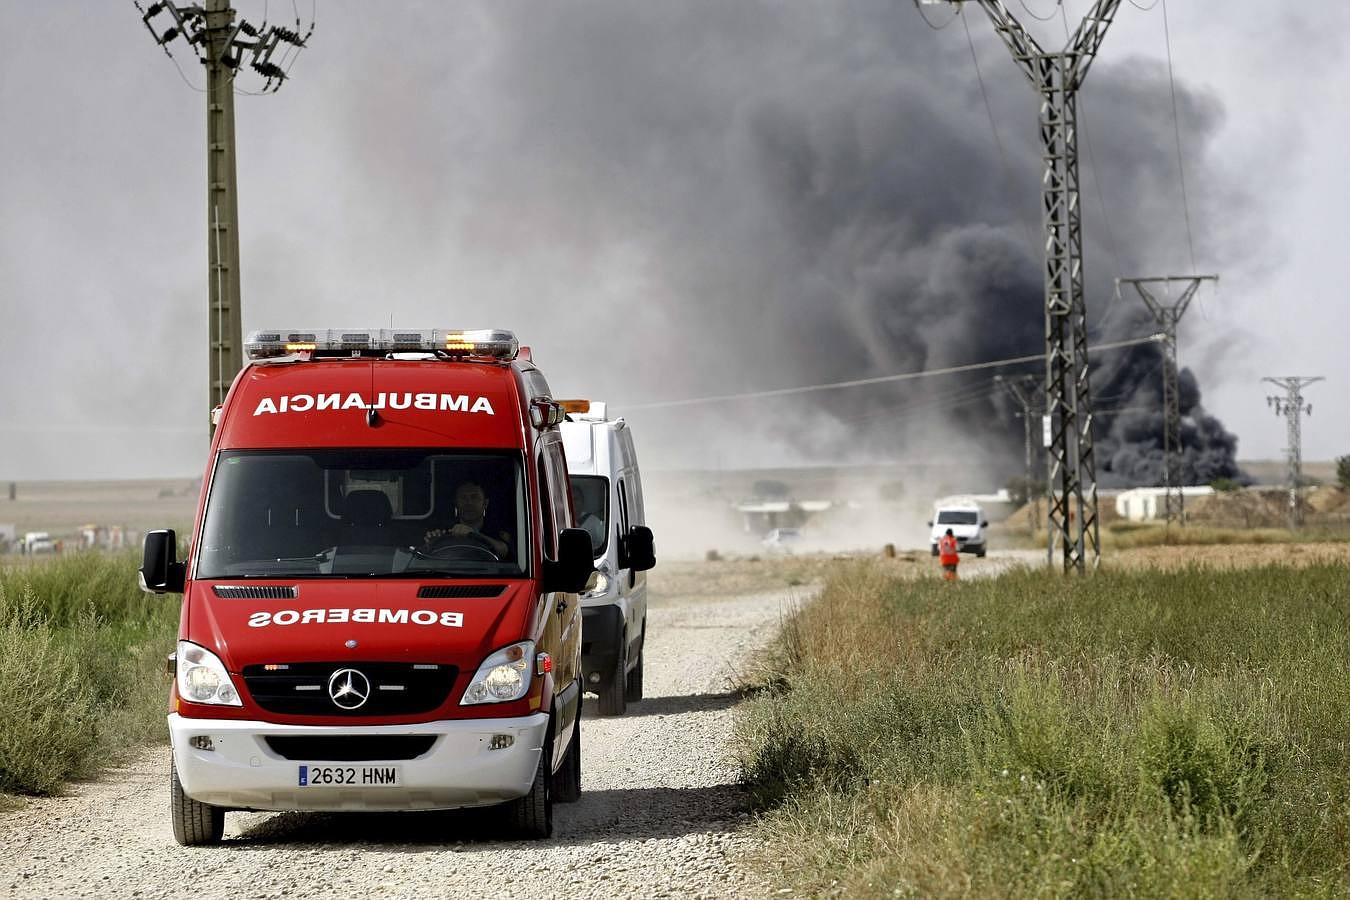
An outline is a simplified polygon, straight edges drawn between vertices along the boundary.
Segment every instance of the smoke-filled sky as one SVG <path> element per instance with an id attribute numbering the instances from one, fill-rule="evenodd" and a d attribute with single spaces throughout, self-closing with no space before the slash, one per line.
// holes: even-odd
<path id="1" fill-rule="evenodd" d="M 323 0 L 313 38 L 277 95 L 237 97 L 244 327 L 507 327 L 530 345 L 558 395 L 606 398 L 615 406 L 860 378 L 1041 352 L 1043 339 L 1035 95 L 974 4 L 965 11 L 1006 161 L 998 154 L 961 20 L 935 32 L 907 0 L 722 0 L 364 3 Z M 0 0 L 0 374 L 0 479 L 196 475 L 206 447 L 204 104 L 201 69 L 178 41 L 180 72 L 153 44 L 130 1 L 49 4 Z M 1180 331 L 1188 394 L 1238 438 L 1242 458 L 1277 457 L 1285 428 L 1266 406 L 1262 375 L 1327 375 L 1307 392 L 1306 459 L 1350 453 L 1350 422 L 1335 399 L 1350 379 L 1342 347 L 1350 326 L 1335 241 L 1350 179 L 1342 162 L 1350 63 L 1337 49 L 1350 17 L 1343 5 L 1171 0 L 1169 12 L 1196 269 L 1223 275 L 1218 291 L 1205 287 Z M 1135 296 L 1112 301 L 1112 277 L 1192 272 L 1179 185 L 1161 9 L 1123 4 L 1080 99 L 1088 303 L 1095 341 L 1150 333 Z M 733 466 L 957 456 L 994 469 L 1020 459 L 1020 426 L 979 389 L 991 372 L 974 380 L 926 382 L 703 407 L 630 411 L 648 466 Z M 1099 468 L 1136 466 L 1134 407 L 1157 393 L 1118 385 L 1140 360 L 1103 354 L 1100 382 L 1125 412 L 1106 435 Z M 293 4 L 239 0 L 250 22 L 294 20 Z M 1012 7 L 1047 46 L 1063 44 L 1061 22 L 1038 23 L 1014 0 Z M 1196 429 L 1226 447 L 1227 437 L 1197 410 Z M 1053 14 L 1052 0 L 1024 0 L 1035 15 Z M 1075 28 L 1087 0 L 1064 0 Z M 935 26 L 951 14 L 928 6 Z"/>

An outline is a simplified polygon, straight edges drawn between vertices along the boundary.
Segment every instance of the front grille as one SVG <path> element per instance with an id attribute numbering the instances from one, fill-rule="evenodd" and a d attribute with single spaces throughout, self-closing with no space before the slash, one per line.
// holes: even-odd
<path id="1" fill-rule="evenodd" d="M 217 597 L 228 599 L 292 599 L 298 596 L 298 588 L 294 586 L 262 585 L 216 585 L 213 589 Z"/>
<path id="2" fill-rule="evenodd" d="M 347 735 L 343 736 L 270 736 L 265 739 L 270 748 L 285 759 L 300 761 L 386 761 L 415 759 L 430 750 L 436 739 L 434 735 Z"/>
<path id="3" fill-rule="evenodd" d="M 361 717 L 404 715 L 428 712 L 444 703 L 453 685 L 457 672 L 456 667 L 445 665 L 378 662 L 343 663 L 343 662 L 249 665 L 243 671 L 245 683 L 255 702 L 265 710 L 286 715 L 345 716 Z M 353 669 L 369 682 L 368 698 L 356 708 L 344 708 L 330 696 L 329 683 L 334 673 L 344 669 Z M 349 696 L 346 700 L 349 706 L 353 698 Z M 339 678 L 339 686 L 346 680 Z"/>
<path id="4" fill-rule="evenodd" d="M 500 584 L 494 585 L 425 585 L 420 587 L 417 595 L 419 598 L 432 599 L 489 598 L 499 596 L 505 589 L 506 585 Z"/>

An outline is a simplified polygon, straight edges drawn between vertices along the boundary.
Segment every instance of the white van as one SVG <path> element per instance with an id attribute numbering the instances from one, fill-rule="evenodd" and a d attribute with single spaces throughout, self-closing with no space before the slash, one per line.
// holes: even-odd
<path id="1" fill-rule="evenodd" d="M 927 523 L 930 527 L 930 548 L 933 556 L 938 556 L 938 541 L 950 528 L 961 552 L 973 553 L 978 557 L 985 557 L 987 550 L 986 530 L 989 524 L 981 507 L 974 500 L 954 498 L 949 498 L 935 502 L 934 518 Z"/>
<path id="2" fill-rule="evenodd" d="M 646 572 L 633 569 L 629 559 L 628 539 L 635 528 L 646 527 L 641 480 L 631 432 L 623 418 L 608 419 L 604 402 L 578 400 L 561 402 L 568 415 L 561 427 L 577 525 L 591 535 L 597 575 L 591 588 L 581 595 L 583 621 L 582 642 L 582 673 L 587 690 L 596 693 L 601 715 L 621 715 L 629 703 L 643 699 L 643 659 L 647 610 Z"/>

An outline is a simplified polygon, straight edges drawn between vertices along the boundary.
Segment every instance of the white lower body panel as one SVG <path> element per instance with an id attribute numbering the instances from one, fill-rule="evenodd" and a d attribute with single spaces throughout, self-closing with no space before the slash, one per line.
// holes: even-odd
<path id="1" fill-rule="evenodd" d="M 549 719 L 545 712 L 518 718 L 439 721 L 412 725 L 378 726 L 316 726 L 274 725 L 267 722 L 186 718 L 175 713 L 168 716 L 174 762 L 185 794 L 199 802 L 228 808 L 257 810 L 370 811 L 431 810 L 490 805 L 519 798 L 529 792 L 538 764 Z M 396 787 L 346 786 L 299 786 L 299 765 L 329 762 L 320 758 L 286 759 L 267 745 L 267 736 L 383 736 L 419 735 L 436 737 L 429 750 L 414 759 L 342 761 L 331 764 L 348 766 L 389 765 L 401 769 L 401 784 Z M 192 737 L 209 736 L 212 750 L 199 749 L 188 743 Z M 494 736 L 509 735 L 514 739 L 509 747 L 490 749 Z"/>

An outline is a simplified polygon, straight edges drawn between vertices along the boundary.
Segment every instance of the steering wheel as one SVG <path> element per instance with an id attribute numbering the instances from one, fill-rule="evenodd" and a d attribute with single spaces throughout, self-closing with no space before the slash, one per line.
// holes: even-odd
<path id="1" fill-rule="evenodd" d="M 500 561 L 499 557 L 476 537 L 444 536 L 436 540 L 427 548 L 420 551 L 426 557 L 448 560 L 455 559 L 465 560 Z"/>

